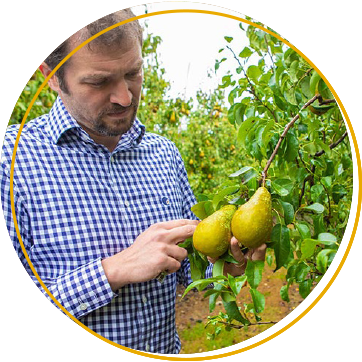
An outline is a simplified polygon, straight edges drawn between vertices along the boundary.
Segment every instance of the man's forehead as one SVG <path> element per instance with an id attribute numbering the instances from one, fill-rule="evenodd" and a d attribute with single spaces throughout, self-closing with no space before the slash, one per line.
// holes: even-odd
<path id="1" fill-rule="evenodd" d="M 81 43 L 77 45 L 74 42 L 74 46 L 71 51 L 75 49 L 80 45 L 82 45 L 72 56 L 74 62 L 81 61 L 79 62 L 85 61 L 95 63 L 101 61 L 108 61 L 115 60 L 123 58 L 128 58 L 134 64 L 142 66 L 143 62 L 141 45 L 136 41 L 129 39 L 119 44 L 107 45 L 100 43 L 90 45 L 89 43 L 83 45 Z"/>

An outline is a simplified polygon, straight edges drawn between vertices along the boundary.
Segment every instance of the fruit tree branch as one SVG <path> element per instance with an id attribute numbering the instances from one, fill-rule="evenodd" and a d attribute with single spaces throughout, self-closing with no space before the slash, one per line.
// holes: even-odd
<path id="1" fill-rule="evenodd" d="M 289 130 L 300 117 L 300 111 L 304 110 L 306 108 L 316 100 L 321 95 L 317 94 L 305 104 L 304 105 L 295 117 L 286 125 L 282 134 L 279 139 L 275 148 L 265 167 L 262 172 L 262 176 L 261 183 L 264 187 L 267 174 L 267 172 L 280 147 L 283 140 L 286 136 L 286 135 Z"/>
<path id="2" fill-rule="evenodd" d="M 217 321 L 220 323 L 228 327 L 235 329 L 241 329 L 245 327 L 244 325 L 237 325 L 230 323 L 222 321 Z M 272 324 L 276 324 L 278 322 L 272 321 L 268 321 L 270 322 L 263 322 L 251 323 L 247 325 L 248 327 L 253 326 L 268 325 Z"/>

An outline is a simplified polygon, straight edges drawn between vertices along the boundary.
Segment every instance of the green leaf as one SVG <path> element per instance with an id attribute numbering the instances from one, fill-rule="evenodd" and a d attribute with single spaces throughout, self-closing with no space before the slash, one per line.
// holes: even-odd
<path id="1" fill-rule="evenodd" d="M 224 38 L 229 44 L 233 39 L 233 37 L 225 36 Z"/>
<path id="2" fill-rule="evenodd" d="M 247 58 L 249 57 L 254 53 L 249 49 L 251 48 L 246 47 L 240 52 L 239 57 L 243 58 Z"/>
<path id="3" fill-rule="evenodd" d="M 273 135 L 273 131 L 272 133 L 271 130 L 275 125 L 275 121 L 273 119 L 269 120 L 263 132 L 262 137 L 262 144 L 266 149 L 268 145 L 270 140 Z"/>
<path id="4" fill-rule="evenodd" d="M 330 233 L 320 233 L 318 236 L 318 242 L 325 245 L 331 245 L 336 244 L 337 240 L 336 236 Z"/>
<path id="5" fill-rule="evenodd" d="M 237 295 L 239 294 L 242 288 L 245 284 L 247 280 L 247 277 L 244 275 L 236 277 L 233 277 L 229 275 L 228 278 L 229 280 L 229 284 L 234 294 Z"/>
<path id="6" fill-rule="evenodd" d="M 311 238 L 311 233 L 309 227 L 306 225 L 301 223 L 297 223 L 296 226 L 296 227 L 298 231 L 301 236 L 302 240 L 303 239 Z"/>
<path id="7" fill-rule="evenodd" d="M 230 175 L 228 176 L 231 177 L 237 177 L 244 174 L 249 171 L 253 169 L 253 167 L 249 166 L 244 166 L 246 167 L 242 167 L 241 169 Z"/>
<path id="8" fill-rule="evenodd" d="M 253 301 L 254 307 L 254 309 L 256 313 L 262 313 L 265 307 L 265 298 L 263 294 L 257 290 L 252 288 L 251 287 L 250 292 Z"/>
<path id="9" fill-rule="evenodd" d="M 298 156 L 299 142 L 296 136 L 292 133 L 287 133 L 286 139 L 285 140 L 286 144 L 286 148 L 284 154 L 284 156 L 285 160 L 289 162 L 292 161 Z"/>
<path id="10" fill-rule="evenodd" d="M 279 200 L 284 212 L 284 220 L 286 224 L 289 224 L 293 222 L 294 218 L 294 209 L 293 205 L 287 202 L 285 202 L 281 200 Z"/>
<path id="11" fill-rule="evenodd" d="M 188 256 L 190 264 L 191 279 L 194 281 L 204 278 L 205 274 L 205 272 L 209 264 L 208 260 L 205 258 L 197 251 L 193 248 L 193 252 L 188 252 Z"/>
<path id="12" fill-rule="evenodd" d="M 230 291 L 223 291 L 221 294 L 222 301 L 227 303 L 230 302 L 236 301 L 236 296 Z"/>
<path id="13" fill-rule="evenodd" d="M 293 188 L 294 184 L 290 179 L 276 179 L 275 181 L 271 182 L 272 188 L 281 196 L 285 196 L 289 195 L 289 194 Z"/>
<path id="14" fill-rule="evenodd" d="M 283 285 L 280 290 L 280 295 L 282 300 L 288 302 L 288 303 L 290 302 L 289 293 L 288 294 L 289 290 L 289 284 L 287 285 Z"/>
<path id="15" fill-rule="evenodd" d="M 324 206 L 318 203 L 315 203 L 308 206 L 302 208 L 302 210 L 311 211 L 315 213 L 320 214 L 324 212 Z"/>
<path id="16" fill-rule="evenodd" d="M 231 301 L 233 302 L 225 302 L 223 303 L 225 310 L 229 317 L 237 321 L 238 321 L 244 325 L 249 325 L 250 323 L 249 321 L 242 316 L 238 307 L 235 301 Z"/>
<path id="17" fill-rule="evenodd" d="M 298 76 L 297 76 L 299 68 L 299 60 L 294 60 L 291 64 L 288 70 L 288 72 L 293 83 L 298 81 Z"/>
<path id="18" fill-rule="evenodd" d="M 317 265 L 317 269 L 322 273 L 324 274 L 329 266 L 334 257 L 336 253 L 336 250 L 330 249 L 323 249 L 317 256 L 316 261 Z"/>
<path id="19" fill-rule="evenodd" d="M 295 273 L 296 282 L 298 283 L 302 283 L 305 280 L 309 273 L 311 268 L 306 264 L 304 263 L 299 263 L 296 268 Z"/>
<path id="20" fill-rule="evenodd" d="M 215 290 L 215 293 L 211 294 L 209 298 L 209 311 L 211 314 L 214 310 L 216 305 L 216 301 L 219 296 L 220 296 L 221 292 L 222 288 L 223 290 L 223 285 L 219 284 L 215 284 L 213 289 Z"/>
<path id="21" fill-rule="evenodd" d="M 271 246 L 274 250 L 276 261 L 276 267 L 275 271 L 281 268 L 288 261 L 290 254 L 291 247 L 290 244 L 290 238 L 289 229 L 285 225 L 277 224 L 272 228 L 271 239 Z"/>
<path id="22" fill-rule="evenodd" d="M 323 192 L 324 194 L 324 189 L 322 185 L 318 184 L 311 186 L 311 197 L 314 202 L 317 202 L 319 197 L 320 197 Z"/>
<path id="23" fill-rule="evenodd" d="M 242 123 L 238 130 L 238 133 L 237 140 L 240 145 L 245 146 L 245 139 L 249 132 L 254 126 L 257 119 L 256 117 L 249 117 Z"/>
<path id="24" fill-rule="evenodd" d="M 262 275 L 264 268 L 264 261 L 254 261 L 248 260 L 247 262 L 247 266 L 245 272 L 246 277 L 248 282 L 252 288 L 256 289 L 260 283 L 262 279 Z"/>
<path id="25" fill-rule="evenodd" d="M 236 185 L 237 186 L 233 186 L 227 187 L 219 192 L 215 195 L 212 201 L 213 209 L 216 210 L 220 202 L 227 196 L 232 194 L 236 192 L 240 189 L 240 187 Z"/>
<path id="26" fill-rule="evenodd" d="M 288 107 L 284 100 L 280 97 L 275 94 L 273 95 L 274 101 L 277 107 L 283 111 L 286 111 Z"/>
<path id="27" fill-rule="evenodd" d="M 312 281 L 311 279 L 307 279 L 300 283 L 299 284 L 299 294 L 300 294 L 302 298 L 306 298 L 310 293 L 312 285 Z"/>
<path id="28" fill-rule="evenodd" d="M 310 93 L 314 96 L 317 92 L 318 94 L 318 84 L 321 79 L 321 76 L 314 70 L 311 77 L 310 82 Z"/>
<path id="29" fill-rule="evenodd" d="M 212 273 L 213 277 L 223 276 L 223 272 L 224 266 L 225 261 L 221 259 L 218 259 L 213 266 L 213 270 Z"/>
<path id="30" fill-rule="evenodd" d="M 287 86 L 285 90 L 284 91 L 284 95 L 287 101 L 291 104 L 297 106 L 298 104 L 296 97 L 296 95 L 295 88 L 291 86 Z"/>
<path id="31" fill-rule="evenodd" d="M 207 217 L 213 213 L 211 212 L 210 214 L 210 208 L 212 208 L 212 202 L 210 201 L 202 201 L 196 204 L 191 207 L 191 211 L 201 220 L 205 219 Z"/>
<path id="32" fill-rule="evenodd" d="M 252 65 L 248 67 L 247 72 L 248 77 L 255 83 L 257 83 L 260 76 L 261 76 L 262 72 L 259 67 L 255 65 Z"/>
<path id="33" fill-rule="evenodd" d="M 310 258 L 314 253 L 316 246 L 319 243 L 315 240 L 310 238 L 303 239 L 303 240 L 301 244 L 301 249 L 302 255 L 300 259 L 303 260 Z"/>
<path id="34" fill-rule="evenodd" d="M 195 288 L 197 288 L 199 291 L 204 289 L 215 281 L 213 278 L 209 278 L 207 279 L 202 279 L 195 281 L 188 285 L 183 294 L 182 298 L 191 290 Z"/>
<path id="35" fill-rule="evenodd" d="M 348 194 L 348 193 L 345 187 L 341 185 L 335 184 L 337 185 L 333 185 L 332 190 L 332 196 L 333 200 L 337 205 L 342 198 Z"/>

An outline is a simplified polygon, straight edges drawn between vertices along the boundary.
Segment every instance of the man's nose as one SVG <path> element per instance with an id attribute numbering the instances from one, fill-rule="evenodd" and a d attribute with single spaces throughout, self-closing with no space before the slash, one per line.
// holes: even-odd
<path id="1" fill-rule="evenodd" d="M 124 107 L 129 107 L 132 103 L 132 94 L 126 81 L 122 80 L 123 81 L 118 82 L 116 86 L 113 90 L 110 97 L 110 102 L 118 104 Z"/>

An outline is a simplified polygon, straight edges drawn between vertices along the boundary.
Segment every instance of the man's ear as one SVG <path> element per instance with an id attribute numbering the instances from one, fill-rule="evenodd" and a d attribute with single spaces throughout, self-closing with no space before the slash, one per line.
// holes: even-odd
<path id="1" fill-rule="evenodd" d="M 56 75 L 54 75 L 49 79 L 48 84 L 52 90 L 58 93 L 60 92 L 60 90 L 58 78 Z M 47 78 L 52 71 L 48 65 L 44 62 L 43 62 L 39 68 L 39 69 L 45 78 Z"/>

